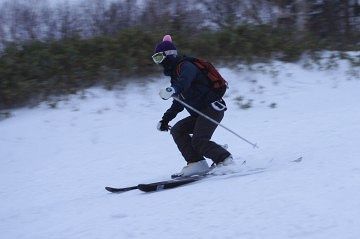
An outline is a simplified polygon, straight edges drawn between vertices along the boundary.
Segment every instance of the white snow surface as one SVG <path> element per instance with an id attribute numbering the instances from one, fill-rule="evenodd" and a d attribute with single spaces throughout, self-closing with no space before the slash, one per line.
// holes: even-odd
<path id="1" fill-rule="evenodd" d="M 89 89 L 84 100 L 78 94 L 60 103 L 56 109 L 51 109 L 45 104 L 35 108 L 13 110 L 11 118 L 0 121 L 0 224 L 1 238 L 47 238 L 214 238 L 360 238 L 360 81 L 355 79 L 349 80 L 347 75 L 348 65 L 341 61 L 339 68 L 325 71 L 317 69 L 304 69 L 298 64 L 287 64 L 275 62 L 271 65 L 255 66 L 262 71 L 220 69 L 231 86 L 225 97 L 229 108 L 222 123 L 249 140 L 258 144 L 260 148 L 255 149 L 222 128 L 218 128 L 213 138 L 216 142 L 229 145 L 229 149 L 238 161 L 243 158 L 248 164 L 241 170 L 269 166 L 265 172 L 241 177 L 215 177 L 178 188 L 154 193 L 145 193 L 135 190 L 120 194 L 111 194 L 104 190 L 104 186 L 131 186 L 143 183 L 166 179 L 185 165 L 169 133 L 156 131 L 156 125 L 171 102 L 161 100 L 158 95 L 159 88 L 169 85 L 166 77 L 153 77 L 147 85 L 135 80 L 118 90 L 108 91 L 98 88 Z M 241 102 L 252 100 L 252 108 L 240 109 L 239 95 L 245 99 Z M 171 124 L 187 115 L 184 111 Z M 290 162 L 301 156 L 303 160 L 299 163 Z"/>

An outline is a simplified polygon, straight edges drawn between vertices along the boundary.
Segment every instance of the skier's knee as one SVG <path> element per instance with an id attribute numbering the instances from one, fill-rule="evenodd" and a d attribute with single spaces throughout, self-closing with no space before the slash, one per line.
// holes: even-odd
<path id="1" fill-rule="evenodd" d="M 207 140 L 200 138 L 192 138 L 192 139 L 191 143 L 193 148 L 198 151 Z"/>
<path id="2" fill-rule="evenodd" d="M 176 123 L 172 128 L 171 126 L 170 133 L 173 137 L 175 137 L 180 134 L 181 134 L 180 131 L 179 127 L 177 127 Z"/>

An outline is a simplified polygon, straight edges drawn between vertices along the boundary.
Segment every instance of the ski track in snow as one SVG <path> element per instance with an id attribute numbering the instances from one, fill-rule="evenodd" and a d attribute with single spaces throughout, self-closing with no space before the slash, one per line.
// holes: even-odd
<path id="1" fill-rule="evenodd" d="M 158 98 L 158 89 L 167 85 L 167 78 L 155 79 L 147 85 L 134 83 L 127 86 L 126 91 L 107 91 L 99 89 L 89 89 L 88 98 L 82 101 L 78 95 L 61 103 L 57 109 L 50 109 L 44 104 L 34 109 L 21 109 L 11 112 L 14 116 L 0 122 L 0 224 L 1 238 L 208 238 L 360 238 L 360 106 L 360 80 L 345 80 L 346 63 L 341 64 L 339 69 L 330 71 L 303 70 L 298 65 L 276 63 L 279 74 L 275 79 L 268 75 L 249 71 L 234 72 L 228 69 L 220 69 L 231 86 L 225 97 L 229 108 L 222 123 L 251 141 L 258 143 L 260 149 L 254 149 L 228 132 L 220 128 L 215 132 L 214 141 L 229 144 L 229 149 L 238 159 L 247 159 L 247 168 L 265 167 L 272 160 L 271 165 L 265 172 L 246 176 L 204 180 L 180 188 L 147 194 L 136 190 L 120 194 L 111 194 L 104 191 L 104 186 L 129 186 L 168 178 L 170 174 L 179 170 L 184 164 L 169 134 L 156 131 L 156 124 L 171 102 Z M 253 100 L 251 109 L 240 110 L 238 96 Z M 289 162 L 301 156 L 304 160 L 299 163 Z M 187 114 L 182 112 L 171 124 Z M 272 103 L 276 103 L 274 110 L 268 106 Z"/>

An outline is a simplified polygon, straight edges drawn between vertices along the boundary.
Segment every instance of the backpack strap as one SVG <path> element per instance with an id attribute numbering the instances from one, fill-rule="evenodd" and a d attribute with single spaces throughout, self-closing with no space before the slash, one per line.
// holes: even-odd
<path id="1" fill-rule="evenodd" d="M 176 70 L 176 75 L 178 76 L 180 75 L 180 71 L 182 66 L 185 61 L 187 61 L 193 63 L 196 67 L 197 65 L 195 63 L 195 58 L 186 56 L 184 55 L 182 59 L 177 63 Z"/>
<path id="2" fill-rule="evenodd" d="M 177 64 L 176 69 L 176 75 L 179 76 L 180 76 L 180 73 L 181 67 L 183 64 L 185 60 L 182 60 Z"/>

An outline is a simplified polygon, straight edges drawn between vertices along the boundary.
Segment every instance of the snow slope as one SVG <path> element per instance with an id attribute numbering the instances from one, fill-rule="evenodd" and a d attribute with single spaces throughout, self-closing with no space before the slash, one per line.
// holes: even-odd
<path id="1" fill-rule="evenodd" d="M 242 177 L 230 177 L 226 179 L 211 179 L 176 189 L 147 194 L 135 190 L 122 194 L 111 194 L 104 191 L 104 186 L 129 186 L 142 182 L 165 179 L 172 173 L 178 171 L 184 164 L 169 134 L 156 131 L 156 124 L 171 102 L 158 98 L 158 89 L 167 85 L 167 78 L 154 79 L 147 85 L 135 81 L 120 90 L 111 92 L 95 88 L 88 91 L 86 100 L 74 95 L 70 100 L 61 102 L 56 109 L 51 109 L 45 104 L 34 109 L 22 109 L 11 112 L 15 116 L 0 122 L 0 224 L 1 238 L 232 238 L 360 238 L 360 232 L 360 93 L 360 80 L 347 80 L 347 64 L 341 63 L 339 69 L 324 71 L 303 69 L 297 65 L 274 62 L 271 66 L 256 66 L 264 72 L 246 70 L 236 71 L 222 68 L 221 73 L 229 80 L 230 88 L 225 97 L 229 108 L 222 123 L 249 140 L 258 143 L 260 149 L 254 149 L 228 132 L 219 128 L 214 136 L 215 141 L 228 144 L 231 152 L 238 158 L 246 159 L 248 168 L 271 165 L 266 172 Z M 299 156 L 303 157 L 302 163 L 291 163 Z M 246 110 L 242 109 L 251 100 L 252 107 Z M 182 112 L 177 119 L 187 115 Z"/>

